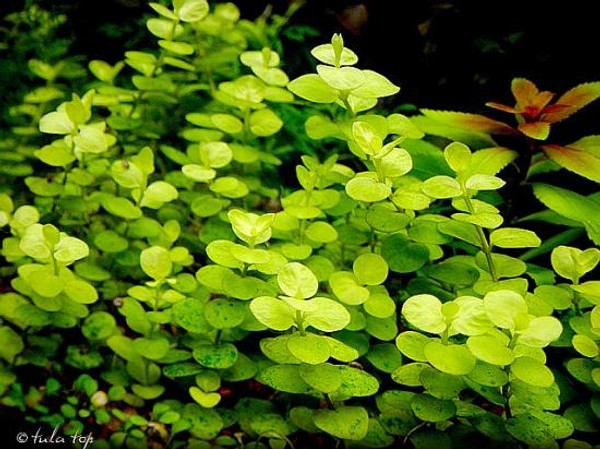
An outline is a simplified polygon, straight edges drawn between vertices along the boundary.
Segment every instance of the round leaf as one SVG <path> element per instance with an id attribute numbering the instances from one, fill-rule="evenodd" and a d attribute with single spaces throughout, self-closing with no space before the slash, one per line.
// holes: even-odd
<path id="1" fill-rule="evenodd" d="M 512 350 L 504 345 L 496 338 L 490 335 L 479 335 L 470 337 L 467 341 L 467 346 L 473 355 L 478 359 L 490 364 L 495 365 L 503 366 L 511 364 L 515 358 Z"/>
<path id="2" fill-rule="evenodd" d="M 371 253 L 365 253 L 356 258 L 353 264 L 353 269 L 356 276 L 361 283 L 367 285 L 378 285 L 383 283 L 386 279 L 388 275 L 388 266 L 385 260 L 379 255 Z"/>
<path id="3" fill-rule="evenodd" d="M 402 310 L 402 314 L 409 323 L 419 329 L 428 332 L 438 334 L 442 333 L 447 328 L 446 319 L 442 312 L 442 303 L 435 296 L 427 294 L 423 294 L 413 296 L 407 299 L 403 305 Z"/>
<path id="4" fill-rule="evenodd" d="M 445 373 L 456 375 L 468 375 L 475 367 L 476 359 L 464 345 L 447 345 L 437 342 L 430 342 L 425 347 L 424 352 L 428 362 L 436 368 Z"/>
<path id="5" fill-rule="evenodd" d="M 285 265 L 278 274 L 277 279 L 279 285 L 281 289 L 286 295 L 297 298 L 309 298 L 315 295 L 318 289 L 318 280 L 312 271 L 301 263 L 296 262 L 292 262 Z"/>

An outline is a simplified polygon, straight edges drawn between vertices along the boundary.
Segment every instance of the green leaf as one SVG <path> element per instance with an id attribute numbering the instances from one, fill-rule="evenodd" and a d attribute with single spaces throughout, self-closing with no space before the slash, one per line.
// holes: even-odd
<path id="1" fill-rule="evenodd" d="M 413 162 L 409 152 L 401 148 L 394 148 L 386 154 L 381 160 L 381 173 L 386 178 L 394 178 L 402 176 L 411 171 L 413 167 Z"/>
<path id="2" fill-rule="evenodd" d="M 315 295 L 318 289 L 318 280 L 312 271 L 301 263 L 296 262 L 292 262 L 285 265 L 280 271 L 277 277 L 278 284 L 281 289 L 286 295 L 297 298 L 309 298 Z"/>
<path id="3" fill-rule="evenodd" d="M 461 377 L 441 372 L 432 368 L 426 368 L 421 372 L 420 379 L 427 393 L 439 399 L 455 399 L 466 386 Z"/>
<path id="4" fill-rule="evenodd" d="M 435 398 L 427 394 L 416 394 L 411 402 L 411 407 L 416 417 L 424 421 L 431 422 L 439 422 L 447 420 L 456 414 L 457 409 L 455 405 L 452 401 Z"/>
<path id="5" fill-rule="evenodd" d="M 497 246 L 503 248 L 517 248 L 536 247 L 541 244 L 540 238 L 533 232 L 528 230 L 517 228 L 511 228 L 507 227 L 505 228 L 497 229 L 491 232 L 490 237 L 490 244 L 493 246 Z"/>
<path id="6" fill-rule="evenodd" d="M 219 369 L 224 369 L 232 367 L 235 363 L 238 356 L 238 352 L 235 346 L 230 343 L 222 343 L 218 344 L 197 346 L 192 353 L 195 360 L 201 365 L 208 368 Z"/>
<path id="7" fill-rule="evenodd" d="M 352 95 L 360 98 L 369 99 L 384 97 L 393 95 L 399 92 L 400 89 L 386 78 L 380 74 L 370 70 L 362 70 L 362 74 L 365 78 L 364 83 L 357 88 L 352 90 Z"/>
<path id="8" fill-rule="evenodd" d="M 162 358 L 169 352 L 170 346 L 169 341 L 164 338 L 150 338 L 143 337 L 137 338 L 133 341 L 133 346 L 136 351 L 142 356 L 152 360 L 158 360 Z"/>
<path id="9" fill-rule="evenodd" d="M 425 356 L 430 364 L 442 372 L 454 375 L 468 375 L 475 367 L 476 359 L 464 345 L 455 345 L 451 344 L 447 345 L 434 341 L 427 344 L 424 349 Z"/>
<path id="10" fill-rule="evenodd" d="M 406 138 L 415 140 L 422 139 L 425 135 L 423 131 L 418 128 L 409 118 L 401 114 L 396 113 L 387 116 L 387 120 L 390 134 L 394 134 L 406 137 Z"/>
<path id="11" fill-rule="evenodd" d="M 230 198 L 241 198 L 247 195 L 249 192 L 248 186 L 242 181 L 234 177 L 224 176 L 217 179 L 209 186 L 210 190 L 225 197 Z"/>
<path id="12" fill-rule="evenodd" d="M 172 314 L 174 321 L 177 325 L 190 332 L 200 333 L 209 332 L 211 329 L 206 320 L 203 313 L 205 302 L 196 298 L 188 298 L 175 304 L 172 309 Z"/>
<path id="13" fill-rule="evenodd" d="M 305 313 L 304 319 L 306 326 L 311 326 L 319 330 L 326 332 L 332 332 L 340 330 L 344 328 L 350 323 L 351 317 L 349 313 L 344 306 L 333 300 L 328 298 L 316 297 L 308 301 L 313 309 Z"/>
<path id="14" fill-rule="evenodd" d="M 387 279 L 388 273 L 388 266 L 385 260 L 379 255 L 371 253 L 365 253 L 356 258 L 353 264 L 353 269 L 356 276 L 360 283 L 364 285 L 378 285 L 383 283 Z"/>
<path id="15" fill-rule="evenodd" d="M 12 364 L 16 356 L 24 350 L 25 346 L 23 340 L 13 329 L 7 326 L 2 326 L 0 329 L 0 356 L 9 363 Z"/>
<path id="16" fill-rule="evenodd" d="M 173 4 L 175 13 L 182 22 L 197 22 L 206 16 L 209 11 L 209 6 L 206 0 L 173 0 Z"/>
<path id="17" fill-rule="evenodd" d="M 323 431 L 335 437 L 348 440 L 361 440 L 367 435 L 369 418 L 367 412 L 363 407 L 355 406 L 343 406 L 333 410 L 319 410 L 314 413 L 313 418 L 315 425 Z"/>
<path id="18" fill-rule="evenodd" d="M 364 153 L 373 156 L 377 155 L 381 151 L 383 144 L 383 139 L 385 136 L 380 134 L 372 125 L 365 121 L 357 121 L 352 124 L 352 137 L 356 143 Z"/>
<path id="19" fill-rule="evenodd" d="M 316 74 L 309 74 L 307 75 L 303 75 L 291 81 L 287 86 L 290 91 L 296 95 L 302 98 L 315 103 L 332 103 L 337 100 L 339 93 L 327 84 Z"/>
<path id="20" fill-rule="evenodd" d="M 538 360 L 528 357 L 519 357 L 511 364 L 511 373 L 517 378 L 530 385 L 540 387 L 550 387 L 554 382 L 554 376 L 551 370 Z"/>
<path id="21" fill-rule="evenodd" d="M 480 298 L 469 296 L 460 296 L 454 301 L 459 307 L 459 311 L 457 315 L 453 317 L 450 329 L 450 334 L 459 333 L 471 336 L 484 334 L 492 330 L 494 325 L 487 315 L 485 310 L 484 303 Z"/>
<path id="22" fill-rule="evenodd" d="M 122 237 L 114 231 L 110 230 L 99 232 L 94 239 L 94 243 L 97 248 L 105 252 L 112 253 L 117 253 L 123 251 L 128 248 L 129 245 L 128 240 Z"/>
<path id="23" fill-rule="evenodd" d="M 553 268 L 556 273 L 565 278 L 570 280 L 575 283 L 578 283 L 581 277 L 590 271 L 594 269 L 600 260 L 600 250 L 594 248 L 590 248 L 584 251 L 579 249 L 565 246 L 558 246 L 552 250 L 551 257 L 551 263 Z"/>
<path id="24" fill-rule="evenodd" d="M 519 440 L 533 447 L 551 447 L 555 442 L 555 438 L 550 426 L 529 413 L 523 413 L 509 419 L 506 425 L 506 430 L 513 436 Z"/>
<path id="25" fill-rule="evenodd" d="M 242 302 L 224 298 L 217 298 L 207 303 L 204 309 L 204 314 L 207 322 L 213 327 L 217 329 L 228 329 L 233 328 L 241 324 L 246 319 L 246 307 Z"/>
<path id="26" fill-rule="evenodd" d="M 132 202 L 125 198 L 110 196 L 105 196 L 101 201 L 102 207 L 111 214 L 127 220 L 135 220 L 141 218 L 142 214 L 141 210 L 132 203 Z"/>
<path id="27" fill-rule="evenodd" d="M 214 392 L 205 392 L 195 386 L 191 386 L 188 391 L 191 397 L 200 405 L 205 408 L 212 408 L 216 406 L 220 402 L 221 398 L 221 394 Z"/>
<path id="28" fill-rule="evenodd" d="M 415 272 L 429 261 L 429 250 L 427 246 L 419 243 L 413 243 L 400 233 L 390 235 L 384 241 L 381 250 L 381 255 L 386 261 L 390 270 L 399 273 L 406 273 Z"/>
<path id="29" fill-rule="evenodd" d="M 357 88 L 364 84 L 367 79 L 361 70 L 353 67 L 334 67 L 323 65 L 317 65 L 318 76 L 331 88 L 339 90 L 352 90 Z"/>
<path id="30" fill-rule="evenodd" d="M 187 43 L 183 42 L 179 42 L 167 40 L 159 40 L 158 43 L 160 47 L 170 52 L 174 53 L 178 55 L 189 55 L 193 54 L 195 50 L 193 46 Z"/>
<path id="31" fill-rule="evenodd" d="M 332 273 L 329 279 L 329 283 L 331 290 L 340 301 L 346 304 L 353 305 L 358 305 L 367 301 L 371 293 L 365 287 L 361 286 L 354 274 L 343 271 Z"/>
<path id="32" fill-rule="evenodd" d="M 48 113 L 41 117 L 39 124 L 39 128 L 41 132 L 51 134 L 58 134 L 60 135 L 69 134 L 75 129 L 75 125 L 69 118 L 65 112 L 61 111 L 57 111 Z"/>
<path id="33" fill-rule="evenodd" d="M 374 229 L 381 232 L 390 233 L 398 231 L 405 228 L 408 223 L 408 218 L 405 214 L 393 211 L 385 207 L 375 206 L 369 209 L 366 216 L 367 223 Z"/>
<path id="34" fill-rule="evenodd" d="M 504 366 L 511 364 L 514 360 L 514 355 L 512 350 L 504 345 L 496 337 L 489 335 L 470 336 L 466 344 L 471 353 L 478 359 L 493 365 Z"/>
<path id="35" fill-rule="evenodd" d="M 338 233 L 334 227 L 328 223 L 323 221 L 316 221 L 311 223 L 305 231 L 305 235 L 310 239 L 316 242 L 323 243 L 332 243 L 338 239 Z"/>
<path id="36" fill-rule="evenodd" d="M 467 189 L 478 190 L 496 190 L 502 187 L 506 184 L 503 180 L 495 176 L 486 175 L 482 174 L 476 174 L 469 177 L 466 182 L 465 185 Z"/>
<path id="37" fill-rule="evenodd" d="M 520 344 L 532 347 L 539 348 L 545 347 L 560 337 L 563 329 L 560 321 L 554 317 L 544 316 L 532 318 L 528 324 L 526 329 L 522 330 L 519 334 L 517 342 Z"/>
<path id="38" fill-rule="evenodd" d="M 89 248 L 86 243 L 79 239 L 61 234 L 61 238 L 54 248 L 54 258 L 58 261 L 68 265 L 77 260 L 85 258 L 89 255 Z"/>
<path id="39" fill-rule="evenodd" d="M 283 122 L 271 109 L 266 108 L 253 112 L 250 116 L 249 126 L 252 133 L 257 136 L 263 137 L 270 136 L 278 132 L 283 127 Z"/>
<path id="40" fill-rule="evenodd" d="M 593 358 L 598 356 L 600 352 L 597 343 L 588 336 L 582 334 L 578 334 L 573 336 L 572 340 L 572 344 L 575 350 L 585 357 Z"/>
<path id="41" fill-rule="evenodd" d="M 327 363 L 316 365 L 304 365 L 300 366 L 299 371 L 300 377 L 309 385 L 313 388 L 324 393 L 331 393 L 339 389 L 342 384 L 342 376 L 338 367 Z"/>
<path id="42" fill-rule="evenodd" d="M 429 364 L 416 362 L 404 365 L 396 369 L 392 374 L 392 380 L 397 383 L 411 387 L 421 386 L 422 384 L 420 378 L 420 376 L 423 370 L 429 367 Z"/>
<path id="43" fill-rule="evenodd" d="M 353 65 L 358 62 L 358 58 L 352 50 L 344 47 L 339 54 L 339 60 L 336 59 L 336 54 L 332 44 L 322 44 L 312 49 L 311 54 L 317 59 L 325 64 L 334 65 Z"/>
<path id="44" fill-rule="evenodd" d="M 442 303 L 435 296 L 427 294 L 420 294 L 408 298 L 404 303 L 402 309 L 402 315 L 410 324 L 423 331 L 438 334 L 440 334 L 447 328 L 446 319 L 442 312 Z"/>
<path id="45" fill-rule="evenodd" d="M 35 156 L 48 165 L 59 167 L 65 166 L 76 160 L 76 156 L 72 153 L 63 140 L 58 140 L 51 143 L 34 152 Z"/>
<path id="46" fill-rule="evenodd" d="M 440 199 L 455 198 L 463 195 L 462 189 L 459 183 L 453 178 L 443 175 L 439 175 L 428 179 L 422 184 L 421 188 L 424 193 L 433 198 Z"/>
<path id="47" fill-rule="evenodd" d="M 391 189 L 388 185 L 378 181 L 373 177 L 371 172 L 366 172 L 364 176 L 358 175 L 347 182 L 345 188 L 347 194 L 354 200 L 368 202 L 376 202 L 384 200 L 391 195 Z"/>
<path id="48" fill-rule="evenodd" d="M 334 402 L 338 396 L 340 399 L 354 397 L 365 397 L 375 395 L 379 388 L 379 382 L 377 378 L 363 370 L 351 367 L 352 366 L 339 366 L 338 369 L 340 370 L 342 377 L 342 386 L 332 397 Z"/>
<path id="49" fill-rule="evenodd" d="M 140 204 L 141 206 L 156 209 L 160 208 L 164 203 L 172 201 L 178 198 L 179 195 L 177 189 L 172 185 L 163 181 L 156 181 L 149 185 L 144 192 Z"/>
<path id="50" fill-rule="evenodd" d="M 396 339 L 396 345 L 402 354 L 409 358 L 418 362 L 426 362 L 427 360 L 425 356 L 424 349 L 427 344 L 433 340 L 420 333 L 412 331 L 404 331 L 399 334 Z"/>
<path id="51" fill-rule="evenodd" d="M 298 366 L 294 365 L 273 365 L 261 372 L 258 378 L 259 381 L 279 391 L 300 394 L 307 394 L 310 390 L 310 386 L 301 378 L 299 371 Z"/>
<path id="52" fill-rule="evenodd" d="M 466 171 L 469 167 L 471 163 L 472 158 L 472 154 L 470 149 L 465 144 L 458 142 L 454 142 L 445 147 L 444 152 L 444 157 L 449 166 L 457 173 Z"/>
<path id="53" fill-rule="evenodd" d="M 99 311 L 91 314 L 85 319 L 81 329 L 83 335 L 90 340 L 103 340 L 111 336 L 116 329 L 116 322 L 114 317 L 107 312 Z"/>
<path id="54" fill-rule="evenodd" d="M 517 152 L 501 147 L 493 147 L 480 150 L 473 153 L 470 166 L 467 172 L 468 175 L 480 174 L 489 175 L 495 175 L 503 169 L 507 165 L 517 158 L 518 154 Z"/>
<path id="55" fill-rule="evenodd" d="M 140 262 L 142 270 L 150 277 L 156 280 L 164 280 L 171 274 L 172 268 L 172 261 L 168 250 L 159 246 L 152 246 L 154 247 L 147 248 L 142 251 L 140 255 Z"/>
<path id="56" fill-rule="evenodd" d="M 395 314 L 396 308 L 396 304 L 392 298 L 388 294 L 383 292 L 379 293 L 374 293 L 372 292 L 369 297 L 367 301 L 363 304 L 364 310 L 370 315 L 376 318 L 386 318 L 390 317 Z"/>
<path id="57" fill-rule="evenodd" d="M 307 332 L 306 335 L 294 334 L 288 338 L 287 347 L 292 354 L 298 359 L 305 363 L 312 365 L 317 365 L 323 363 L 328 360 L 331 354 L 330 348 L 328 342 L 321 336 Z"/>
<path id="58" fill-rule="evenodd" d="M 233 115 L 229 114 L 214 114 L 210 116 L 210 120 L 214 126 L 222 131 L 226 132 L 230 134 L 235 134 L 239 133 L 243 131 L 243 123 L 240 119 Z"/>
<path id="59" fill-rule="evenodd" d="M 487 293 L 484 298 L 483 302 L 485 311 L 489 319 L 499 328 L 513 330 L 523 324 L 527 319 L 527 304 L 521 295 L 513 291 L 507 290 L 499 290 Z"/>
<path id="60" fill-rule="evenodd" d="M 266 326 L 274 330 L 283 331 L 288 330 L 294 323 L 295 313 L 294 309 L 282 301 L 276 298 L 265 296 L 254 298 L 250 304 L 250 309 L 257 320 Z"/>
<path id="61" fill-rule="evenodd" d="M 582 223 L 592 241 L 597 244 L 600 244 L 600 218 L 597 213 L 598 204 L 591 199 L 578 194 L 569 190 L 545 184 L 533 184 L 535 196 L 547 207 L 562 216 Z"/>
<path id="62" fill-rule="evenodd" d="M 72 300 L 78 303 L 83 304 L 91 304 L 97 301 L 99 297 L 98 293 L 94 287 L 89 283 L 80 279 L 72 279 L 74 280 L 67 281 L 64 287 L 64 293 Z"/>
<path id="63" fill-rule="evenodd" d="M 215 178 L 217 172 L 211 168 L 207 167 L 197 164 L 187 164 L 182 167 L 182 171 L 185 176 L 195 181 L 200 182 L 207 182 Z"/>
<path id="64" fill-rule="evenodd" d="M 366 357 L 377 369 L 386 373 L 392 373 L 399 367 L 402 365 L 402 358 L 401 354 L 393 344 L 389 343 L 384 343 L 373 346 L 368 352 Z"/>

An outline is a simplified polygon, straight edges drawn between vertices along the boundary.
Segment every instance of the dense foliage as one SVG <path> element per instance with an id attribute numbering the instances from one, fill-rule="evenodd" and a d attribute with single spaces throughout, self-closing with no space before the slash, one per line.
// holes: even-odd
<path id="1" fill-rule="evenodd" d="M 205 0 L 174 0 L 172 5 L 149 3 L 154 14 L 146 26 L 158 42 L 154 50 L 127 51 L 122 62 L 89 61 L 88 69 L 69 58 L 54 64 L 31 58 L 27 65 L 39 81 L 10 112 L 13 125 L 0 143 L 2 255 L 0 306 L 0 414 L 18 427 L 61 426 L 65 434 L 93 432 L 94 447 L 253 448 L 381 447 L 446 448 L 593 448 L 600 423 L 600 280 L 593 280 L 600 251 L 600 198 L 597 193 L 600 139 L 589 135 L 568 146 L 545 143 L 550 127 L 600 97 L 599 82 L 577 86 L 551 104 L 553 95 L 520 78 L 512 83 L 517 106 L 490 105 L 516 115 L 517 127 L 481 115 L 427 110 L 413 118 L 375 108 L 400 89 L 379 73 L 358 67 L 358 57 L 337 35 L 311 52 L 317 63 L 315 72 L 288 80 L 277 35 L 290 15 L 244 21 L 235 5 L 221 2 L 210 9 Z M 585 192 L 568 190 L 535 178 L 563 167 L 581 176 Z M 515 191 L 536 208 L 549 208 L 523 217 L 513 207 Z M 519 175 L 502 179 L 509 168 Z"/>

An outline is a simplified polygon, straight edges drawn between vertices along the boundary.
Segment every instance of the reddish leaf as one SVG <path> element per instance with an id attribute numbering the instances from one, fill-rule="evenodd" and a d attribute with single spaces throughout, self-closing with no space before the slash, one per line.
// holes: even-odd
<path id="1" fill-rule="evenodd" d="M 521 132 L 527 136 L 537 140 L 545 140 L 549 136 L 550 128 L 549 123 L 545 122 L 532 122 L 528 123 L 523 123 L 518 126 L 518 128 Z"/>
<path id="2" fill-rule="evenodd" d="M 510 126 L 502 122 L 488 118 L 483 115 L 450 111 L 441 111 L 426 109 L 420 111 L 426 116 L 430 118 L 459 128 L 463 128 L 488 134 L 515 134 L 516 130 Z"/>
<path id="3" fill-rule="evenodd" d="M 539 91 L 534 83 L 524 78 L 513 78 L 511 85 L 511 90 L 517 102 L 517 108 L 522 109 L 526 106 L 534 103 L 534 98 L 538 95 Z"/>
<path id="4" fill-rule="evenodd" d="M 571 108 L 571 106 L 562 105 L 556 104 L 555 104 L 544 107 L 542 112 L 543 114 L 547 114 L 564 111 L 563 110 Z"/>
<path id="5" fill-rule="evenodd" d="M 491 108 L 505 112 L 511 113 L 514 114 L 520 113 L 521 111 L 514 108 L 500 103 L 495 102 L 491 101 L 493 102 L 487 102 L 485 105 Z"/>
<path id="6" fill-rule="evenodd" d="M 537 108 L 541 110 L 541 109 L 545 108 L 555 95 L 551 92 L 547 91 L 543 91 L 538 93 L 532 101 L 532 105 Z"/>
<path id="7" fill-rule="evenodd" d="M 556 145 L 546 145 L 541 147 L 548 158 L 554 161 L 566 169 L 591 180 L 600 183 L 600 158 L 595 157 L 593 154 L 583 151 Z"/>
<path id="8" fill-rule="evenodd" d="M 600 97 L 600 82 L 593 82 L 581 84 L 571 89 L 561 96 L 556 102 L 557 105 L 563 105 L 569 107 L 559 111 L 545 115 L 545 120 L 551 123 L 562 121 L 577 111 Z"/>

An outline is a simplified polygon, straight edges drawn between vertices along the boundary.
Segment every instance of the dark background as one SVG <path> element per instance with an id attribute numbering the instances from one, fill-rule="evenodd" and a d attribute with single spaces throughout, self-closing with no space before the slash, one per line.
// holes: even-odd
<path id="1" fill-rule="evenodd" d="M 392 105 L 413 104 L 421 107 L 485 111 L 484 103 L 489 99 L 512 104 L 509 86 L 512 78 L 518 76 L 530 78 L 542 89 L 560 93 L 581 82 L 600 80 L 597 51 L 600 35 L 594 1 L 572 0 L 567 3 L 533 0 L 474 1 L 456 0 L 306 0 L 304 6 L 291 18 L 292 29 L 310 26 L 318 31 L 322 37 L 309 36 L 305 44 L 290 39 L 292 32 L 284 34 L 286 70 L 293 76 L 306 72 L 313 63 L 307 55 L 310 47 L 329 40 L 333 32 L 342 32 L 347 43 L 360 56 L 360 67 L 373 69 L 385 75 L 403 88 Z M 3 0 L 0 5 L 4 12 L 21 9 L 24 4 L 37 4 L 46 9 L 67 15 L 69 20 L 60 30 L 73 41 L 69 53 L 85 55 L 90 59 L 104 59 L 112 63 L 120 59 L 127 49 L 153 46 L 152 38 L 142 25 L 143 15 L 151 12 L 144 0 Z M 272 4 L 274 12 L 283 14 L 291 0 L 235 0 L 245 18 L 254 19 L 263 12 L 267 4 Z M 596 120 L 600 106 L 593 105 L 585 109 L 576 120 L 578 128 L 600 133 L 600 123 Z"/>

